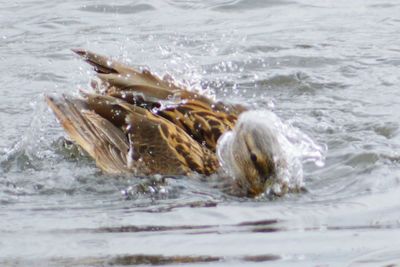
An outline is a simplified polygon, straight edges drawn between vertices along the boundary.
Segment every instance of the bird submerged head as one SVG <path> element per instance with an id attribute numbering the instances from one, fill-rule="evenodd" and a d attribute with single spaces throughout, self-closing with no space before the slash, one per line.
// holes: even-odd
<path id="1" fill-rule="evenodd" d="M 271 111 L 249 111 L 241 114 L 233 130 L 225 133 L 219 140 L 217 153 L 220 161 L 223 168 L 229 175 L 235 179 L 235 185 L 238 190 L 240 195 L 246 195 L 252 197 L 262 194 L 270 189 L 274 189 L 279 184 L 281 194 L 286 185 L 285 181 L 280 177 L 281 169 L 285 168 L 286 162 L 285 154 L 278 139 L 278 135 L 276 127 L 274 124 L 277 118 Z"/>

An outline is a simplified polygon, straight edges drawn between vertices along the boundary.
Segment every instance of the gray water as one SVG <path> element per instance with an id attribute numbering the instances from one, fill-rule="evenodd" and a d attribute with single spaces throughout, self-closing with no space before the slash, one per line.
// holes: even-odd
<path id="1" fill-rule="evenodd" d="M 122 266 L 140 264 L 234 265 L 284 266 L 400 266 L 400 141 L 398 104 L 400 100 L 400 2 L 396 0 L 321 1 L 317 0 L 245 0 L 185 1 L 181 0 L 121 1 L 42 1 L 38 0 L 8 1 L 2 0 L 0 13 L 0 266 Z M 328 148 L 324 167 L 304 164 L 304 179 L 307 192 L 290 194 L 278 199 L 238 199 L 226 195 L 206 183 L 179 177 L 167 179 L 167 184 L 155 193 L 135 191 L 136 185 L 150 181 L 137 178 L 111 177 L 101 173 L 90 159 L 62 146 L 63 131 L 43 101 L 44 93 L 76 93 L 78 88 L 87 88 L 92 71 L 69 50 L 77 47 L 87 48 L 134 65 L 146 65 L 161 75 L 168 71 L 177 79 L 197 86 L 213 88 L 219 98 L 243 102 L 258 108 L 271 108 L 282 120 L 306 133 L 317 143 Z"/>

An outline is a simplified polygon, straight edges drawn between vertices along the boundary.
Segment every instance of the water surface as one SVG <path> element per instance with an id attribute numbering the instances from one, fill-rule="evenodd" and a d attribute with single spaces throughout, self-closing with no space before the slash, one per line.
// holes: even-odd
<path id="1" fill-rule="evenodd" d="M 0 11 L 0 250 L 1 266 L 119 266 L 141 264 L 234 265 L 307 266 L 393 266 L 400 263 L 400 239 L 396 238 L 400 229 L 399 101 L 400 65 L 400 3 L 395 0 L 318 1 L 314 0 L 278 1 L 274 0 L 162 1 L 50 1 L 3 1 Z M 325 166 L 320 168 L 310 164 L 303 165 L 307 192 L 289 195 L 275 200 L 249 200 L 230 197 L 204 183 L 180 177 L 168 180 L 168 185 L 157 193 L 128 194 L 141 181 L 137 178 L 110 177 L 101 173 L 90 160 L 62 147 L 59 141 L 64 133 L 42 100 L 44 93 L 76 93 L 78 88 L 86 88 L 93 73 L 69 49 L 81 47 L 105 54 L 133 65 L 145 65 L 160 74 L 168 72 L 178 79 L 194 86 L 211 87 L 218 97 L 243 102 L 258 108 L 271 108 L 282 120 L 304 132 L 316 142 L 328 147 Z"/>

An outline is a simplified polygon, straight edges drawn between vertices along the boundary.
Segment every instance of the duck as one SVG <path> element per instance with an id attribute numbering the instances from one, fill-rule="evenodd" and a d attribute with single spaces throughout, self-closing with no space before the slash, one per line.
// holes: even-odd
<path id="1" fill-rule="evenodd" d="M 260 196 L 279 181 L 276 156 L 280 151 L 279 143 L 270 128 L 261 125 L 252 119 L 252 111 L 243 105 L 219 101 L 177 83 L 168 76 L 160 77 L 146 69 L 137 69 L 102 55 L 83 49 L 71 50 L 92 66 L 96 76 L 91 83 L 92 91 L 80 91 L 79 95 L 45 95 L 45 100 L 70 139 L 86 152 L 103 172 L 110 174 L 145 175 L 182 175 L 186 176 L 201 175 L 205 177 L 216 175 L 222 179 L 229 177 L 235 195 L 250 197 Z"/>

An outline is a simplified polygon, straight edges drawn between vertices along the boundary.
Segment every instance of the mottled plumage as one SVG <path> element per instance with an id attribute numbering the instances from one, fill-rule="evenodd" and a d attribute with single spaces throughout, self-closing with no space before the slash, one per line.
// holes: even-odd
<path id="1" fill-rule="evenodd" d="M 70 138 L 85 150 L 96 162 L 97 166 L 107 173 L 132 173 L 146 175 L 155 174 L 188 175 L 195 173 L 206 175 L 216 173 L 221 166 L 227 166 L 221 155 L 232 162 L 228 165 L 236 186 L 243 195 L 254 196 L 261 194 L 276 172 L 273 156 L 268 143 L 262 142 L 262 132 L 252 128 L 248 131 L 242 131 L 248 126 L 238 117 L 247 109 L 241 105 L 218 102 L 198 93 L 179 86 L 168 79 L 161 79 L 147 70 L 141 71 L 85 50 L 73 50 L 94 67 L 100 82 L 92 83 L 96 93 L 81 92 L 81 97 L 62 96 L 58 97 L 46 96 L 46 100 Z M 219 151 L 217 145 L 223 133 L 235 132 L 234 138 L 223 144 L 223 152 Z"/>
<path id="2" fill-rule="evenodd" d="M 196 142 L 184 131 L 169 121 L 141 107 L 132 105 L 113 97 L 93 94 L 87 94 L 81 99 L 71 98 L 64 96 L 59 99 L 52 97 L 47 97 L 47 101 L 68 134 L 75 141 L 96 160 L 97 165 L 105 171 L 111 173 L 125 173 L 134 172 L 147 175 L 155 173 L 168 174 L 182 174 L 187 175 L 192 172 L 196 172 L 207 175 L 215 172 L 219 166 L 215 154 L 205 147 Z"/>

